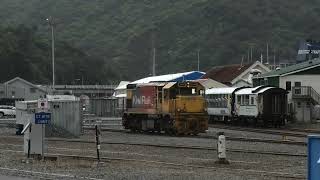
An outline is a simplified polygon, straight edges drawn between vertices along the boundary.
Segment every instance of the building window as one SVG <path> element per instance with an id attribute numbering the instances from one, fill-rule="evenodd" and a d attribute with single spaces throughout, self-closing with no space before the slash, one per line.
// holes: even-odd
<path id="1" fill-rule="evenodd" d="M 0 95 L 3 95 L 4 93 L 4 91 L 0 91 Z"/>
<path id="2" fill-rule="evenodd" d="M 301 82 L 295 82 L 295 87 L 301 87 Z"/>
<path id="3" fill-rule="evenodd" d="M 301 108 L 301 102 L 297 102 L 297 108 Z"/>
<path id="4" fill-rule="evenodd" d="M 30 88 L 30 93 L 35 93 L 36 92 L 36 88 Z"/>
<path id="5" fill-rule="evenodd" d="M 295 82 L 295 94 L 301 94 L 301 88 L 298 87 L 301 87 L 301 82 Z"/>
<path id="6" fill-rule="evenodd" d="M 286 89 L 287 91 L 291 91 L 291 81 L 286 81 Z"/>
<path id="7" fill-rule="evenodd" d="M 15 96 L 15 91 L 12 91 L 12 96 Z"/>

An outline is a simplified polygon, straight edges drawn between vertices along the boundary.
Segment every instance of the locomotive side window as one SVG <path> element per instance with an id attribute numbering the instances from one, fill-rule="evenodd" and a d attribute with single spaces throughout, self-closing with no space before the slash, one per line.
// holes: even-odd
<path id="1" fill-rule="evenodd" d="M 205 95 L 205 91 L 201 89 L 200 91 L 199 89 L 199 95 L 205 96 L 203 95 Z"/>
<path id="2" fill-rule="evenodd" d="M 192 88 L 192 93 L 193 95 L 196 94 L 196 89 L 194 88 Z"/>

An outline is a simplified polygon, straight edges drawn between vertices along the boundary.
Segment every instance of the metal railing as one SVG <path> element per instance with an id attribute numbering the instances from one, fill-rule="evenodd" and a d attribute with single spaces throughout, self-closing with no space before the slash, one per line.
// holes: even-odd
<path id="1" fill-rule="evenodd" d="M 320 104 L 320 95 L 310 86 L 302 86 L 300 87 L 292 87 L 292 98 L 304 98 L 308 99 L 306 98 L 312 99 L 315 103 Z"/>

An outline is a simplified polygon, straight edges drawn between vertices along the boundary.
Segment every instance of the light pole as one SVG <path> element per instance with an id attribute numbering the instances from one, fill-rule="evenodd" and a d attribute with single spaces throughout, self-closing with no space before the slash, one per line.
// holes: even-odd
<path id="1" fill-rule="evenodd" d="M 200 49 L 198 49 L 197 52 L 197 68 L 199 72 L 200 69 Z"/>
<path id="2" fill-rule="evenodd" d="M 48 22 L 51 28 L 51 45 L 52 47 L 51 46 L 52 50 L 52 88 L 55 89 L 55 50 L 54 35 L 54 22 L 52 17 L 51 16 L 45 20 L 49 21 Z"/>

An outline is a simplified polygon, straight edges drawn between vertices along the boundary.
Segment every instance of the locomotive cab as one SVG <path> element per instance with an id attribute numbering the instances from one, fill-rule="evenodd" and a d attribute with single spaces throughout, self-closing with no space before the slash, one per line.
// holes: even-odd
<path id="1" fill-rule="evenodd" d="M 185 82 L 175 83 L 173 82 L 166 85 L 163 89 L 163 103 L 162 105 L 163 115 L 166 119 L 170 119 L 175 132 L 179 134 L 197 134 L 201 132 L 205 132 L 208 128 L 208 117 L 206 112 L 206 108 L 204 96 L 205 92 L 205 88 L 197 82 Z"/>

